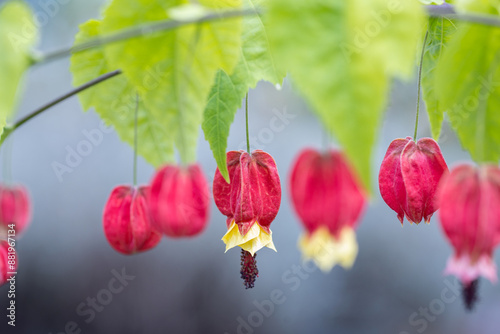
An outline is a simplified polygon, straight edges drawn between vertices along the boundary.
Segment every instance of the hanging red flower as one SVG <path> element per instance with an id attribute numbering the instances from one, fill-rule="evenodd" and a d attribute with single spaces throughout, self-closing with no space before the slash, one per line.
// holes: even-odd
<path id="1" fill-rule="evenodd" d="M 299 240 L 299 246 L 305 259 L 312 259 L 321 270 L 329 272 L 337 263 L 347 268 L 352 266 L 356 257 L 358 249 L 354 230 L 360 218 L 366 203 L 366 196 L 355 177 L 343 154 L 339 151 L 331 150 L 321 153 L 313 149 L 305 149 L 299 155 L 292 168 L 289 183 L 289 187 L 293 206 L 306 230 L 306 234 Z"/>
<path id="2" fill-rule="evenodd" d="M 225 180 L 217 168 L 213 184 L 213 193 L 215 202 L 221 213 L 227 217 L 226 223 L 228 230 L 222 239 L 226 245 L 226 251 L 236 246 L 242 247 L 242 269 L 241 273 L 247 288 L 252 287 L 258 273 L 255 261 L 255 253 L 263 247 L 267 247 L 276 251 L 272 238 L 270 225 L 278 213 L 281 201 L 281 186 L 276 164 L 272 156 L 262 150 L 255 150 L 250 154 L 243 151 L 231 151 L 227 153 L 227 161 L 230 183 Z"/>
<path id="3" fill-rule="evenodd" d="M 397 213 L 398 218 L 402 225 L 405 215 L 409 222 L 419 224 L 423 218 L 428 224 L 431 217 L 438 208 L 436 193 L 439 181 L 448 169 L 437 142 L 430 138 L 422 138 L 415 143 L 410 136 L 403 139 L 396 139 L 392 141 L 382 162 L 379 175 L 379 186 L 382 197 L 389 207 Z"/>
<path id="4" fill-rule="evenodd" d="M 112 247 L 118 252 L 129 255 L 149 250 L 157 245 L 161 239 L 161 235 L 152 225 L 152 220 L 149 209 L 149 187 L 143 186 L 137 188 L 125 185 L 114 188 L 104 208 L 103 221 L 103 225 L 106 238 Z"/>
<path id="5" fill-rule="evenodd" d="M 170 237 L 189 237 L 197 235 L 203 231 L 207 224 L 209 216 L 209 195 L 208 184 L 204 175 L 199 165 L 195 164 L 185 167 L 181 167 L 169 164 L 160 169 L 153 178 L 151 185 L 151 196 L 150 205 L 154 223 L 158 230 Z"/>
<path id="6" fill-rule="evenodd" d="M 15 225 L 15 236 L 16 238 L 25 231 L 31 219 L 31 205 L 28 192 L 23 186 L 10 186 L 0 185 L 0 228 L 5 230 L 10 229 L 8 225 Z"/>
<path id="7" fill-rule="evenodd" d="M 0 286 L 6 283 L 9 278 L 14 275 L 8 273 L 13 273 L 17 271 L 17 255 L 13 247 L 10 246 L 8 242 L 4 240 L 0 240 Z"/>
<path id="8" fill-rule="evenodd" d="M 484 166 L 477 168 L 473 166 L 463 164 L 454 168 L 449 175 L 442 180 L 440 191 L 440 211 L 439 216 L 442 228 L 454 249 L 454 255 L 449 259 L 445 273 L 456 275 L 464 285 L 464 296 L 467 307 L 471 308 L 475 299 L 475 291 L 478 279 L 481 275 L 493 282 L 497 281 L 496 266 L 492 258 L 494 249 L 500 242 L 500 169 L 495 166 Z"/>

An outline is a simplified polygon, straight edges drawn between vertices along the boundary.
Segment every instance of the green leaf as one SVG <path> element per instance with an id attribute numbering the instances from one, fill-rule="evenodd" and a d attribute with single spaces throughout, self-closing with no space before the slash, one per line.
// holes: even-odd
<path id="1" fill-rule="evenodd" d="M 415 0 L 346 0 L 348 12 L 342 13 L 348 21 L 349 28 L 348 35 L 349 39 L 346 45 L 350 48 L 352 52 L 363 53 L 373 58 L 378 58 L 382 61 L 387 73 L 405 79 L 410 78 L 414 73 L 415 57 L 417 45 L 421 43 L 421 34 L 426 24 L 424 10 L 419 2 Z M 326 0 L 314 0 L 321 2 Z"/>
<path id="2" fill-rule="evenodd" d="M 479 25 L 467 25 L 460 27 L 454 35 L 439 62 L 436 72 L 436 93 L 448 115 L 451 125 L 457 133 L 463 147 L 468 150 L 474 160 L 479 163 L 484 162 L 498 162 L 500 155 L 500 109 L 500 29 Z"/>
<path id="3" fill-rule="evenodd" d="M 272 0 L 269 11 L 270 39 L 280 61 L 289 69 L 297 87 L 310 102 L 315 112 L 328 130 L 333 133 L 343 147 L 366 189 L 370 189 L 370 170 L 372 150 L 377 136 L 386 102 L 390 75 L 408 76 L 414 68 L 416 47 L 424 21 L 421 5 L 417 1 L 359 0 L 331 1 L 321 0 Z"/>
<path id="4" fill-rule="evenodd" d="M 269 42 L 269 28 L 266 15 L 260 14 L 243 17 L 243 22 L 242 45 L 242 52 L 240 60 L 243 64 L 241 70 L 246 72 L 246 79 L 249 88 L 254 88 L 259 81 L 264 80 L 276 85 L 281 85 L 286 75 L 286 69 L 280 64 L 280 60 L 276 57 L 275 52 Z M 244 4 L 245 8 L 251 8 L 257 10 L 266 10 L 268 6 L 269 0 L 244 0 Z"/>
<path id="5" fill-rule="evenodd" d="M 429 22 L 427 42 L 425 48 L 422 66 L 422 75 L 421 82 L 423 97 L 430 122 L 432 135 L 434 139 L 438 140 L 441 130 L 444 114 L 444 109 L 440 101 L 437 97 L 435 91 L 435 77 L 436 67 L 440 58 L 446 47 L 451 36 L 456 30 L 455 23 L 446 18 L 441 17 L 439 18 L 430 18 Z"/>
<path id="6" fill-rule="evenodd" d="M 222 70 L 218 71 L 204 114 L 204 120 L 202 126 L 205 135 L 205 139 L 209 142 L 219 169 L 224 178 L 229 182 L 226 160 L 227 137 L 236 112 L 241 105 L 241 101 L 250 88 L 254 88 L 259 81 L 265 80 L 277 85 L 281 85 L 286 73 L 280 66 L 269 43 L 268 36 L 268 29 L 265 16 L 260 14 L 243 17 L 242 45 L 239 63 L 231 76 Z M 244 7 L 263 10 L 268 1 L 262 0 L 244 0 Z"/>
<path id="7" fill-rule="evenodd" d="M 33 14 L 27 4 L 21 1 L 9 1 L 0 8 L 0 113 L 0 135 L 6 123 L 6 119 L 14 113 L 19 95 L 23 75 L 30 65 L 31 62 L 30 51 L 37 39 L 37 29 L 32 19 Z"/>
<path id="8" fill-rule="evenodd" d="M 475 12 L 483 14 L 499 15 L 500 11 L 500 3 L 496 0 L 453 0 L 453 4 L 458 12 Z"/>
<path id="9" fill-rule="evenodd" d="M 125 75 L 143 98 L 145 105 L 172 137 L 182 161 L 187 164 L 194 161 L 199 130 L 203 117 L 203 113 L 217 70 L 221 67 L 226 73 L 231 74 L 238 61 L 241 44 L 241 17 L 187 25 L 172 30 L 146 37 L 133 39 L 107 46 L 105 51 L 110 63 L 122 69 Z M 106 34 L 134 26 L 168 19 L 168 11 L 175 7 L 188 4 L 188 0 L 170 0 L 166 1 L 146 0 L 114 0 L 104 13 L 102 32 Z M 241 4 L 239 0 L 204 0 L 199 3 L 213 11 L 220 11 L 239 8 Z"/>
<path id="10" fill-rule="evenodd" d="M 202 128 L 204 132 L 205 138 L 209 143 L 218 167 L 222 175 L 229 184 L 230 181 L 226 161 L 226 156 L 227 140 L 230 128 L 237 110 L 241 105 L 242 99 L 248 90 L 248 78 L 245 74 L 246 72 L 243 63 L 240 63 L 231 76 L 222 70 L 218 70 L 208 101 L 204 114 Z"/>
<path id="11" fill-rule="evenodd" d="M 108 125 L 112 125 L 122 140 L 133 146 L 134 142 L 134 127 L 137 92 L 124 75 L 120 75 L 94 86 L 78 95 L 84 109 L 89 109 L 93 107 L 100 116 Z M 138 113 L 138 153 L 154 166 L 158 167 L 163 163 L 173 161 L 173 148 L 171 144 L 172 140 L 161 124 L 144 105 L 140 99 Z M 96 48 L 88 51 L 75 54 L 71 57 L 71 70 L 73 74 L 73 82 L 75 86 L 83 84 L 97 77 L 117 69 L 109 65 L 105 58 L 103 48 Z M 80 31 L 75 38 L 77 44 L 99 36 L 101 21 L 91 20 L 80 26 Z"/>

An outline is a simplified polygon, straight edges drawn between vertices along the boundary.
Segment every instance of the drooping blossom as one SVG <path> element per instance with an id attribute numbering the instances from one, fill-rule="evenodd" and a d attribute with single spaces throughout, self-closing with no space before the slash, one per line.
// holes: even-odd
<path id="1" fill-rule="evenodd" d="M 134 187 L 122 185 L 114 188 L 105 206 L 103 216 L 103 224 L 105 235 L 112 248 L 121 253 L 129 255 L 149 250 L 156 246 L 161 241 L 161 235 L 153 226 L 148 202 L 150 194 L 150 190 L 148 186 Z"/>
<path id="2" fill-rule="evenodd" d="M 213 193 L 215 202 L 221 213 L 227 217 L 226 223 L 228 231 L 222 239 L 226 245 L 226 251 L 238 245 L 242 250 L 242 268 L 241 273 L 247 288 L 252 287 L 258 272 L 255 261 L 255 253 L 264 247 L 276 250 L 272 240 L 272 233 L 270 229 L 270 225 L 278 213 L 281 201 L 281 186 L 276 164 L 272 156 L 262 150 L 255 150 L 250 154 L 243 151 L 231 151 L 227 153 L 227 161 L 230 183 L 225 180 L 217 168 L 213 185 Z"/>
<path id="3" fill-rule="evenodd" d="M 313 149 L 305 149 L 299 155 L 292 168 L 289 181 L 289 186 L 292 202 L 296 212 L 305 228 L 306 232 L 299 241 L 299 246 L 305 259 L 312 259 L 322 271 L 330 271 L 337 263 L 348 269 L 352 266 L 356 257 L 358 248 L 354 231 L 366 204 L 366 196 L 355 177 L 343 154 L 339 151 L 331 150 L 321 153 Z"/>
<path id="4" fill-rule="evenodd" d="M 12 186 L 0 185 L 0 230 L 2 230 L 2 235 L 6 234 L 7 230 L 11 230 L 10 225 L 14 225 L 15 235 L 16 238 L 20 236 L 26 229 L 31 219 L 31 205 L 28 192 L 24 186 Z"/>
<path id="5" fill-rule="evenodd" d="M 443 230 L 454 249 L 454 254 L 448 261 L 445 273 L 457 276 L 463 284 L 465 301 L 468 308 L 472 307 L 476 297 L 475 291 L 477 286 L 477 281 L 481 275 L 494 283 L 497 279 L 497 271 L 495 263 L 492 258 L 494 249 L 500 242 L 500 170 L 497 166 L 489 165 L 479 167 L 463 164 L 454 168 L 441 182 L 439 195 L 440 203 L 440 209 L 439 216 Z"/>
<path id="6" fill-rule="evenodd" d="M 195 164 L 185 167 L 169 164 L 160 169 L 155 175 L 151 183 L 151 196 L 150 205 L 154 223 L 158 230 L 170 237 L 189 237 L 198 235 L 203 231 L 207 224 L 209 216 L 209 193 L 208 184 L 204 175 L 199 165 Z"/>
<path id="7" fill-rule="evenodd" d="M 430 138 L 422 138 L 415 143 L 410 136 L 392 141 L 382 162 L 379 175 L 379 186 L 382 197 L 389 207 L 395 211 L 402 225 L 405 215 L 409 222 L 419 224 L 423 218 L 429 224 L 432 215 L 438 208 L 438 202 L 436 196 L 437 188 L 442 176 L 448 172 L 447 166 L 437 142 Z"/>

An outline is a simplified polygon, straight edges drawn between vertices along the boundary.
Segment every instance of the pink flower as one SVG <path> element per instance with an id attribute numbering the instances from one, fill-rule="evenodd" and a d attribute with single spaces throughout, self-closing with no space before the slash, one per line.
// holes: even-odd
<path id="1" fill-rule="evenodd" d="M 208 184 L 204 175 L 199 165 L 194 164 L 185 168 L 174 165 L 166 165 L 156 173 L 151 183 L 151 198 L 150 205 L 154 223 L 158 230 L 171 237 L 188 237 L 198 235 L 203 231 L 207 224 L 209 216 L 209 195 Z"/>
<path id="2" fill-rule="evenodd" d="M 15 236 L 16 238 L 25 231 L 31 219 L 31 205 L 28 192 L 23 186 L 14 186 L 12 187 L 0 185 L 0 226 L 3 230 L 10 229 L 8 225 L 15 224 Z"/>
<path id="3" fill-rule="evenodd" d="M 431 217 L 438 208 L 438 203 L 436 199 L 436 192 L 441 177 L 449 171 L 436 141 L 430 138 L 422 138 L 416 144 L 409 136 L 406 139 L 396 139 L 390 144 L 381 166 L 379 176 L 379 186 L 382 197 L 389 207 L 397 213 L 398 218 L 403 225 L 404 215 L 409 222 L 419 224 L 423 218 L 428 224 Z"/>
<path id="4" fill-rule="evenodd" d="M 137 188 L 129 186 L 117 186 L 112 192 L 104 208 L 103 221 L 104 232 L 109 243 L 118 252 L 129 255 L 134 253 L 146 251 L 153 248 L 160 242 L 161 234 L 154 229 L 152 225 L 152 221 L 149 209 L 149 187 L 143 186 Z"/>
<path id="5" fill-rule="evenodd" d="M 338 262 L 345 267 L 351 267 L 357 254 L 357 245 L 354 230 L 358 222 L 366 203 L 366 198 L 343 154 L 338 151 L 330 150 L 324 153 L 311 149 L 305 149 L 299 155 L 293 166 L 290 178 L 289 187 L 293 205 L 307 232 L 305 236 L 301 238 L 299 245 L 305 258 L 311 259 L 324 271 L 330 271 Z"/>
<path id="6" fill-rule="evenodd" d="M 7 241 L 3 240 L 0 240 L 0 286 L 6 283 L 8 279 L 15 275 L 9 275 L 8 273 L 17 271 L 17 255 L 14 249 L 10 247 Z"/>

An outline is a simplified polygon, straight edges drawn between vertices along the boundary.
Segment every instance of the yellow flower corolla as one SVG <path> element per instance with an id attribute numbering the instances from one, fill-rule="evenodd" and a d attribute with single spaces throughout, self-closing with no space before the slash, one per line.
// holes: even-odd
<path id="1" fill-rule="evenodd" d="M 344 227 L 341 231 L 338 238 L 334 237 L 330 232 L 327 227 L 323 226 L 316 230 L 310 235 L 303 235 L 299 240 L 299 248 L 302 252 L 304 260 L 311 260 L 324 272 L 328 272 L 337 264 L 347 269 L 351 268 L 357 255 L 358 247 L 354 230 L 350 227 Z"/>
<path id="2" fill-rule="evenodd" d="M 268 234 L 256 221 L 243 237 L 240 233 L 237 224 L 233 221 L 230 226 L 227 232 L 223 237 L 222 240 L 226 245 L 226 252 L 230 249 L 234 247 L 238 246 L 254 255 L 256 252 L 264 247 L 267 247 L 275 251 L 276 251 L 275 247 L 272 240 L 272 233 Z"/>

